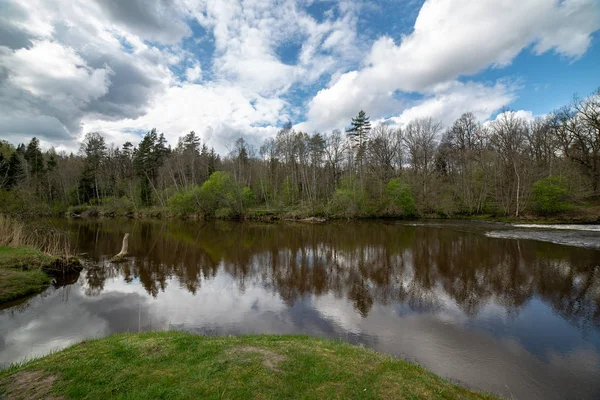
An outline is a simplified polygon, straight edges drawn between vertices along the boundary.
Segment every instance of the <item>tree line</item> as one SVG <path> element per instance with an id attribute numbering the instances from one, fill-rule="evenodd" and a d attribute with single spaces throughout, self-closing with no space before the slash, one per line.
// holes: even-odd
<path id="1" fill-rule="evenodd" d="M 295 130 L 289 122 L 273 137 L 266 139 L 258 149 L 241 138 L 236 140 L 228 154 L 220 156 L 193 131 L 180 138 L 175 146 L 168 145 L 164 135 L 152 128 L 137 146 L 129 142 L 120 146 L 110 145 L 98 131 L 86 134 L 78 153 L 42 151 L 37 137 L 16 146 L 0 140 L 0 210 L 4 212 L 42 214 L 91 211 L 120 214 L 164 214 L 227 218 L 264 215 L 356 217 L 404 217 L 424 215 L 465 215 L 488 214 L 519 217 L 525 213 L 552 214 L 596 200 L 600 194 L 600 88 L 589 97 L 579 98 L 546 116 L 530 121 L 509 110 L 504 110 L 495 120 L 481 123 L 468 111 L 445 130 L 440 122 L 432 118 L 419 118 L 399 127 L 382 124 L 373 125 L 362 109 L 345 130 L 310 134 Z"/>

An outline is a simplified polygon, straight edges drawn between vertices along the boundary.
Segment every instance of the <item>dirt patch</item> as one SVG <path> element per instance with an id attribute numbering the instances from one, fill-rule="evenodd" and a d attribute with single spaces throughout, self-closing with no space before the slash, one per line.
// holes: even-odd
<path id="1" fill-rule="evenodd" d="M 153 345 L 153 346 L 146 348 L 145 351 L 147 355 L 153 355 L 161 352 L 161 347 L 157 345 Z"/>
<path id="2" fill-rule="evenodd" d="M 50 396 L 50 392 L 54 383 L 57 379 L 56 375 L 46 373 L 42 371 L 23 371 L 12 375 L 1 383 L 2 390 L 0 398 L 30 400 L 59 400 L 63 397 Z"/>
<path id="3" fill-rule="evenodd" d="M 232 350 L 228 353 L 233 354 L 259 354 L 263 357 L 262 361 L 262 365 L 267 368 L 274 371 L 279 372 L 284 372 L 278 367 L 281 362 L 285 361 L 285 357 L 272 351 L 264 349 L 258 347 L 248 346 L 244 347 L 238 347 Z"/>

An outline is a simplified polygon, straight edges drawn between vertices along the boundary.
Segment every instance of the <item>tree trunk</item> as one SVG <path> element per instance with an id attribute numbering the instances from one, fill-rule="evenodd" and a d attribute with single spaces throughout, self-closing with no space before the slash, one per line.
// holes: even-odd
<path id="1" fill-rule="evenodd" d="M 519 209 L 520 205 L 519 203 L 520 183 L 520 177 L 517 171 L 516 164 L 516 162 L 513 162 L 513 165 L 515 173 L 517 177 L 517 181 L 516 200 L 516 207 L 515 216 L 518 217 L 519 217 Z"/>
<path id="2" fill-rule="evenodd" d="M 126 233 L 123 239 L 121 251 L 110 260 L 113 262 L 119 262 L 124 260 L 124 259 L 128 254 L 128 241 L 129 233 Z"/>

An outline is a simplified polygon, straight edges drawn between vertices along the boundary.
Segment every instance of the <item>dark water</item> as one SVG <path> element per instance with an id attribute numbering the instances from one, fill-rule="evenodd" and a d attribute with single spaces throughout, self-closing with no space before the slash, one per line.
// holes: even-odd
<path id="1" fill-rule="evenodd" d="M 294 223 L 268 224 L 223 222 L 105 221 L 57 221 L 71 232 L 78 248 L 93 264 L 70 284 L 52 288 L 30 300 L 0 309 L 0 365 L 63 348 L 82 339 L 127 331 L 179 329 L 205 334 L 276 333 L 300 333 L 346 340 L 414 360 L 436 373 L 472 387 L 517 399 L 600 398 L 600 250 L 530 240 L 490 237 L 490 232 L 507 229 L 497 225 L 470 223 L 441 223 L 407 224 L 391 222 L 344 222 L 320 225 Z M 124 232 L 130 232 L 130 260 L 117 266 L 106 260 L 119 251 Z"/>

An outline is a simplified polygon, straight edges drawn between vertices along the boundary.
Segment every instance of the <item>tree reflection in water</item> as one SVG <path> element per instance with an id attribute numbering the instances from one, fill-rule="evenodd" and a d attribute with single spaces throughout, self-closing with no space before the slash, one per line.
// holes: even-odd
<path id="1" fill-rule="evenodd" d="M 488 238 L 476 229 L 436 226 L 411 226 L 403 224 L 374 222 L 334 223 L 319 225 L 293 223 L 271 224 L 226 222 L 138 221 L 73 221 L 73 236 L 80 250 L 87 253 L 99 264 L 86 272 L 86 295 L 97 295 L 103 291 L 105 279 L 119 277 L 128 282 L 138 279 L 149 294 L 156 297 L 170 284 L 177 283 L 192 293 L 201 290 L 202 281 L 214 278 L 220 269 L 233 277 L 242 291 L 249 285 L 259 285 L 279 295 L 291 307 L 301 296 L 331 293 L 337 297 L 349 299 L 360 314 L 366 318 L 374 304 L 400 303 L 416 312 L 430 312 L 453 302 L 469 317 L 475 317 L 484 305 L 492 303 L 502 307 L 510 315 L 516 315 L 528 301 L 537 296 L 575 326 L 600 328 L 600 251 L 554 245 L 541 242 Z M 130 233 L 130 260 L 121 264 L 109 264 L 107 257 L 119 249 L 124 231 Z"/>

